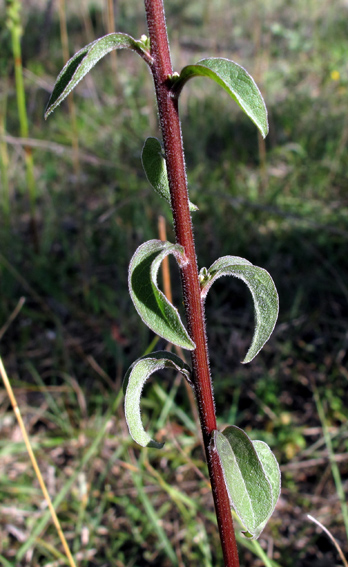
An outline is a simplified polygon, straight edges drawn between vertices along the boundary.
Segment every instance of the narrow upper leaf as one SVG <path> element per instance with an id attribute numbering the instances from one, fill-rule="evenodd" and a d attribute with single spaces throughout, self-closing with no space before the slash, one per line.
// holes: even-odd
<path id="1" fill-rule="evenodd" d="M 148 137 L 145 142 L 142 153 L 142 162 L 145 173 L 149 182 L 158 194 L 166 200 L 170 205 L 171 203 L 170 192 L 165 158 L 164 158 L 162 145 L 158 139 L 153 137 Z M 198 210 L 197 206 L 190 202 L 189 203 L 190 212 Z"/>
<path id="2" fill-rule="evenodd" d="M 141 419 L 140 402 L 141 394 L 145 383 L 151 374 L 164 368 L 171 368 L 182 373 L 190 382 L 190 369 L 179 357 L 172 353 L 164 351 L 158 351 L 145 356 L 133 363 L 126 373 L 123 386 L 125 394 L 125 415 L 130 434 L 137 443 L 144 447 L 148 446 L 151 447 L 160 448 L 164 445 L 155 441 L 147 434 L 143 427 Z"/>
<path id="3" fill-rule="evenodd" d="M 173 77 L 173 92 L 180 93 L 184 85 L 189 79 L 199 76 L 205 76 L 212 79 L 226 90 L 229 94 L 242 109 L 246 113 L 259 129 L 263 137 L 266 137 L 268 130 L 268 125 L 267 110 L 261 93 L 254 80 L 243 67 L 234 62 L 224 58 L 210 58 L 201 60 L 197 64 L 185 66 L 178 77 Z"/>
<path id="4" fill-rule="evenodd" d="M 140 53 L 145 59 L 146 52 L 144 42 L 135 40 L 127 34 L 119 33 L 111 33 L 92 42 L 77 52 L 66 64 L 58 76 L 46 108 L 45 119 L 60 104 L 79 82 L 95 65 L 101 58 L 114 49 L 128 48 Z"/>
<path id="5" fill-rule="evenodd" d="M 255 316 L 255 328 L 252 343 L 242 363 L 248 363 L 257 355 L 269 338 L 274 328 L 278 316 L 279 306 L 278 294 L 273 280 L 267 271 L 251 264 L 248 260 L 233 256 L 225 256 L 220 258 L 201 276 L 202 298 L 205 299 L 208 292 L 213 283 L 220 277 L 226 275 L 234 276 L 244 281 L 248 287 L 252 295 L 254 304 Z"/>
<path id="6" fill-rule="evenodd" d="M 131 298 L 138 313 L 146 325 L 158 335 L 176 345 L 189 350 L 195 350 L 195 344 L 188 334 L 182 322 L 178 311 L 167 299 L 163 293 L 158 289 L 157 276 L 160 265 L 165 256 L 173 254 L 180 265 L 184 265 L 187 261 L 183 247 L 158 240 L 150 240 L 139 247 L 136 251 L 131 260 L 129 268 L 129 289 Z"/>
<path id="7" fill-rule="evenodd" d="M 223 471 L 224 479 L 231 503 L 246 530 L 245 535 L 252 538 L 258 538 L 274 510 L 280 491 L 280 472 L 278 464 L 268 446 L 262 442 L 252 442 L 245 432 L 235 426 L 230 426 L 222 432 L 214 431 L 213 438 L 214 447 L 218 453 Z"/>

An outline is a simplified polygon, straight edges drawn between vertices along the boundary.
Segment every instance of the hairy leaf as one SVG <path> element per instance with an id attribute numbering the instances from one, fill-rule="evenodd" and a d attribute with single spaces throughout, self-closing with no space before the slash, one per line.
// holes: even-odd
<path id="1" fill-rule="evenodd" d="M 131 260 L 129 268 L 129 289 L 131 298 L 138 313 L 146 325 L 157 334 L 172 343 L 188 350 L 195 350 L 195 345 L 188 334 L 182 322 L 178 311 L 167 299 L 163 293 L 158 289 L 157 276 L 160 265 L 165 256 L 173 253 L 179 265 L 184 265 L 187 261 L 184 252 L 183 247 L 158 240 L 150 240 L 139 247 L 136 251 Z"/>
<path id="2" fill-rule="evenodd" d="M 111 33 L 92 42 L 77 52 L 66 64 L 58 76 L 46 108 L 45 115 L 46 119 L 53 111 L 66 97 L 76 86 L 79 82 L 96 64 L 99 60 L 112 50 L 124 48 L 128 48 L 133 50 L 144 56 L 145 52 L 145 44 L 141 41 L 137 41 L 127 34 L 119 33 Z"/>
<path id="3" fill-rule="evenodd" d="M 248 363 L 257 355 L 269 338 L 273 330 L 278 316 L 279 304 L 278 294 L 273 280 L 267 271 L 251 264 L 248 260 L 233 256 L 225 256 L 220 258 L 207 270 L 203 268 L 204 272 L 201 269 L 201 285 L 202 289 L 201 294 L 204 300 L 208 292 L 213 283 L 221 276 L 229 275 L 234 276 L 244 281 L 248 287 L 252 295 L 254 304 L 255 316 L 255 328 L 252 343 L 242 363 Z"/>
<path id="4" fill-rule="evenodd" d="M 164 443 L 159 443 L 153 440 L 146 432 L 143 427 L 141 419 L 140 400 L 143 388 L 146 381 L 150 375 L 159 370 L 166 368 L 170 368 L 182 373 L 190 383 L 190 378 L 191 370 L 179 357 L 172 353 L 164 351 L 158 351 L 145 356 L 133 363 L 126 373 L 123 386 L 125 394 L 125 415 L 130 434 L 137 443 L 144 447 L 148 447 L 161 448 Z"/>
<path id="5" fill-rule="evenodd" d="M 226 90 L 228 93 L 242 109 L 246 113 L 259 129 L 263 137 L 266 137 L 268 130 L 268 123 L 267 110 L 261 93 L 254 80 L 243 67 L 234 62 L 224 58 L 210 58 L 201 60 L 197 64 L 185 66 L 178 77 L 173 77 L 173 92 L 179 94 L 184 85 L 189 79 L 199 76 L 204 76 L 212 79 Z"/>
<path id="6" fill-rule="evenodd" d="M 245 432 L 235 426 L 229 426 L 223 432 L 213 431 L 213 445 L 219 455 L 225 482 L 231 503 L 246 530 L 243 535 L 250 538 L 257 539 L 264 528 L 274 509 L 280 493 L 280 471 L 277 461 L 269 448 L 265 443 L 258 441 L 252 442 Z"/>
<path id="7" fill-rule="evenodd" d="M 153 137 L 150 137 L 146 139 L 142 152 L 142 163 L 147 179 L 157 193 L 162 197 L 171 205 L 170 191 L 165 158 L 164 158 L 162 145 L 158 139 Z M 194 211 L 199 210 L 197 206 L 190 202 L 189 203 L 189 207 L 190 211 Z"/>
<path id="8" fill-rule="evenodd" d="M 281 475 L 279 465 L 276 459 L 269 446 L 265 442 L 257 440 L 252 442 L 265 473 L 271 485 L 272 491 L 272 514 L 280 495 L 281 485 Z M 264 523 L 259 526 L 260 534 L 266 525 L 269 518 L 267 518 Z"/>

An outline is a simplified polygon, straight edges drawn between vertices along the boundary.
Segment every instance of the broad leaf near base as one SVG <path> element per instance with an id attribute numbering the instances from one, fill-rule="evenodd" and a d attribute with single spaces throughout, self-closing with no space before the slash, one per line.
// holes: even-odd
<path id="1" fill-rule="evenodd" d="M 280 469 L 275 457 L 267 444 L 261 441 L 252 442 L 245 432 L 235 426 L 229 426 L 223 432 L 213 431 L 213 448 L 218 452 L 225 482 L 231 504 L 245 529 L 244 535 L 249 538 L 257 539 L 260 535 L 272 513 L 278 500 L 280 492 Z"/>

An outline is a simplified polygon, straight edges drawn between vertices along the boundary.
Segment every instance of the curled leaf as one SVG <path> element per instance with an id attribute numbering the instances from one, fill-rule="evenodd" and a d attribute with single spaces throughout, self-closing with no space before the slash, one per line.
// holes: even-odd
<path id="1" fill-rule="evenodd" d="M 157 193 L 162 197 L 170 204 L 171 204 L 170 192 L 165 158 L 164 158 L 162 145 L 158 139 L 153 137 L 148 137 L 145 142 L 142 153 L 142 162 L 144 171 L 149 182 Z M 198 210 L 197 206 L 190 202 L 189 203 L 190 212 Z"/>
<path id="2" fill-rule="evenodd" d="M 248 260 L 233 256 L 225 256 L 220 258 L 203 274 L 202 270 L 201 296 L 204 300 L 208 292 L 214 282 L 222 276 L 229 275 L 234 276 L 244 281 L 251 292 L 254 304 L 255 318 L 255 329 L 251 345 L 242 363 L 247 363 L 251 361 L 263 347 L 268 340 L 273 331 L 278 316 L 279 306 L 278 294 L 273 280 L 267 271 L 251 264 Z"/>
<path id="3" fill-rule="evenodd" d="M 163 259 L 170 254 L 174 255 L 179 265 L 184 265 L 187 261 L 182 246 L 158 240 L 150 240 L 139 247 L 134 254 L 129 265 L 129 289 L 131 298 L 138 313 L 146 325 L 157 334 L 172 343 L 188 350 L 194 350 L 195 346 L 182 322 L 178 311 L 158 288 L 157 279 L 158 270 Z"/>
<path id="4" fill-rule="evenodd" d="M 126 373 L 123 386 L 125 394 L 125 415 L 130 434 L 137 443 L 144 447 L 148 447 L 161 448 L 164 443 L 159 443 L 155 441 L 147 434 L 142 425 L 140 407 L 140 400 L 142 391 L 145 383 L 151 374 L 164 368 L 170 368 L 182 373 L 189 382 L 190 380 L 191 369 L 179 357 L 172 353 L 164 351 L 158 351 L 145 356 L 133 363 Z"/>
<path id="5" fill-rule="evenodd" d="M 112 50 L 124 48 L 128 48 L 134 50 L 144 58 L 150 57 L 147 53 L 145 43 L 141 40 L 136 40 L 127 34 L 119 33 L 111 33 L 90 43 L 77 52 L 66 64 L 58 76 L 46 108 L 45 115 L 46 119 L 53 111 L 68 95 L 88 72 L 94 67 L 99 60 Z"/>
<path id="6" fill-rule="evenodd" d="M 213 446 L 218 453 L 222 468 L 225 482 L 231 504 L 245 529 L 244 536 L 257 540 L 273 512 L 280 493 L 280 468 L 268 445 L 260 441 L 252 442 L 245 432 L 235 426 L 229 426 L 223 432 L 213 431 Z"/>
<path id="7" fill-rule="evenodd" d="M 182 70 L 178 78 L 174 76 L 172 89 L 175 94 L 179 94 L 185 83 L 193 77 L 204 76 L 212 79 L 226 90 L 228 93 L 255 124 L 259 129 L 264 139 L 268 132 L 268 123 L 267 110 L 261 93 L 254 80 L 243 67 L 234 62 L 224 58 L 210 58 L 201 60 L 197 64 L 185 66 Z"/>

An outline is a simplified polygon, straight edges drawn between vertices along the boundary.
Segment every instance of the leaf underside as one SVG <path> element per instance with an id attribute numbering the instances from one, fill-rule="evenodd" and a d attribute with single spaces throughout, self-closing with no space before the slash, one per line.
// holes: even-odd
<path id="1" fill-rule="evenodd" d="M 213 437 L 214 446 L 219 455 L 225 482 L 231 504 L 245 529 L 244 536 L 257 540 L 273 512 L 280 493 L 280 470 L 277 462 L 269 447 L 261 441 L 252 442 L 245 432 L 235 426 L 229 426 L 222 433 L 215 431 Z"/>
<path id="2" fill-rule="evenodd" d="M 164 351 L 158 351 L 145 356 L 133 363 L 125 375 L 123 387 L 125 394 L 125 415 L 130 434 L 137 443 L 144 447 L 148 447 L 161 448 L 164 443 L 159 443 L 153 440 L 146 432 L 143 427 L 141 419 L 140 402 L 142 391 L 146 381 L 153 373 L 164 368 L 168 368 L 173 369 L 181 373 L 190 381 L 190 368 L 176 355 L 172 353 Z"/>
<path id="3" fill-rule="evenodd" d="M 171 205 L 171 202 L 169 184 L 167 173 L 166 161 L 163 155 L 163 149 L 159 139 L 152 137 L 146 139 L 142 152 L 142 163 L 147 179 L 157 193 L 162 197 Z M 190 202 L 189 203 L 190 212 L 198 210 L 197 206 Z"/>
<path id="4" fill-rule="evenodd" d="M 142 245 L 137 249 L 130 262 L 128 279 L 130 296 L 138 313 L 146 325 L 159 336 L 176 345 L 189 350 L 195 350 L 195 344 L 188 334 L 182 322 L 178 311 L 167 299 L 163 293 L 158 289 L 157 276 L 160 265 L 165 256 L 173 254 L 179 264 L 183 265 L 186 261 L 183 249 L 181 246 L 158 240 L 150 240 Z"/>
<path id="5" fill-rule="evenodd" d="M 190 79 L 194 77 L 203 76 L 210 78 L 224 88 L 228 93 L 249 117 L 259 129 L 264 139 L 268 132 L 268 120 L 267 111 L 263 97 L 253 78 L 247 72 L 243 67 L 232 61 L 224 58 L 210 58 L 201 60 L 197 64 L 185 66 L 182 70 L 179 77 L 174 80 L 172 89 L 174 93 L 180 93 L 185 83 Z"/>
<path id="6" fill-rule="evenodd" d="M 58 76 L 46 108 L 45 115 L 46 119 L 54 110 L 68 95 L 88 72 L 92 69 L 101 58 L 111 51 L 117 49 L 128 48 L 140 53 L 143 51 L 141 42 L 134 39 L 129 35 L 121 33 L 112 33 L 92 42 L 77 52 L 66 64 Z"/>
<path id="7" fill-rule="evenodd" d="M 254 305 L 255 317 L 255 329 L 251 345 L 242 363 L 248 363 L 258 354 L 268 340 L 272 333 L 278 316 L 279 306 L 278 294 L 273 280 L 267 271 L 253 265 L 247 260 L 233 256 L 225 256 L 218 259 L 202 276 L 202 299 L 205 299 L 208 292 L 214 282 L 219 278 L 223 276 L 230 275 L 238 278 L 244 281 L 248 287 L 252 295 Z"/>

